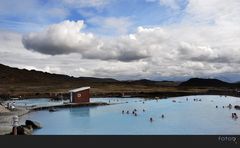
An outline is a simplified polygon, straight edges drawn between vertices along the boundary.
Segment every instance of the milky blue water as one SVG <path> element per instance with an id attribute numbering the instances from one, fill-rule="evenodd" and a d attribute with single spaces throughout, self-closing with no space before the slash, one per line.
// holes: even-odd
<path id="1" fill-rule="evenodd" d="M 217 135 L 221 134 L 238 135 L 240 134 L 240 110 L 230 109 L 226 107 L 230 102 L 233 105 L 240 105 L 240 98 L 219 96 L 189 96 L 187 97 L 180 97 L 158 100 L 147 100 L 140 98 L 92 98 L 90 102 L 100 102 L 98 101 L 114 103 L 114 105 L 91 107 L 83 107 L 62 109 L 56 112 L 50 112 L 47 110 L 33 112 L 22 117 L 21 120 L 25 121 L 26 119 L 35 120 L 42 124 L 43 128 L 35 131 L 34 135 Z M 239 119 L 234 120 L 230 115 L 234 112 L 238 113 Z M 137 116 L 132 115 L 132 111 L 137 108 Z M 129 110 L 131 114 L 122 114 L 122 110 L 126 111 Z M 197 98 L 202 100 L 200 101 L 193 101 Z M 150 122 L 150 117 L 153 117 L 153 122 Z M 160 116 L 164 114 L 164 119 Z M 174 99 L 177 102 L 173 102 Z"/>
<path id="2" fill-rule="evenodd" d="M 25 99 L 21 100 L 7 101 L 6 102 L 6 103 L 10 102 L 8 103 L 13 103 L 13 101 L 15 105 L 18 106 L 24 107 L 27 106 L 27 107 L 36 105 L 40 106 L 53 105 L 62 104 L 63 102 L 67 102 L 62 100 L 58 101 L 54 101 L 49 98 L 41 98 L 39 99 Z"/>

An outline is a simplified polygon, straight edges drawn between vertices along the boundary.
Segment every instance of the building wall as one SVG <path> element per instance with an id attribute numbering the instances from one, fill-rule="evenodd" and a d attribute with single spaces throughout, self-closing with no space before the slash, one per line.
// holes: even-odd
<path id="1" fill-rule="evenodd" d="M 72 102 L 74 103 L 89 102 L 90 102 L 90 90 L 88 89 L 86 90 L 85 90 L 78 92 L 72 93 L 72 100 L 73 98 Z"/>

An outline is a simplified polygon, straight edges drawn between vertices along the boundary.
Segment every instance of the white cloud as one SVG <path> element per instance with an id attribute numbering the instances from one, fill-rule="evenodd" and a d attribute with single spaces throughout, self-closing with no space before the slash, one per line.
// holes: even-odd
<path id="1" fill-rule="evenodd" d="M 33 49 L 39 52 L 52 55 L 61 54 L 66 54 L 74 52 L 80 52 L 93 48 L 93 43 L 97 45 L 96 40 L 92 33 L 83 33 L 79 31 L 84 27 L 84 25 L 83 21 L 72 22 L 70 21 L 64 21 L 63 23 L 57 24 L 52 25 L 46 29 L 41 32 L 35 33 L 31 33 L 27 35 L 23 38 L 23 42 L 26 48 L 29 49 Z"/>
<path id="2" fill-rule="evenodd" d="M 43 6 L 43 4 L 41 4 L 41 2 L 37 0 L 25 0 L 20 3 L 19 2 L 18 0 L 10 0 L 6 1 L 1 1 L 0 10 L 0 17 L 6 19 L 8 19 L 8 17 L 14 17 L 21 18 L 21 20 L 26 20 L 24 21 L 29 22 L 34 20 L 34 22 L 44 23 L 46 22 L 50 19 L 64 19 L 68 14 L 69 13 L 67 9 L 66 10 L 63 6 L 56 4 L 58 3 L 51 3 L 51 1 L 46 1 Z"/>
<path id="3" fill-rule="evenodd" d="M 96 7 L 94 8 L 102 7 L 109 3 L 111 0 L 59 0 L 66 4 L 70 5 L 74 7 L 81 7 L 79 8 L 84 7 Z"/>
<path id="4" fill-rule="evenodd" d="M 186 10 L 187 14 L 193 17 L 194 20 L 197 20 L 202 22 L 205 21 L 211 22 L 218 25 L 220 24 L 225 25 L 225 23 L 229 22 L 234 23 L 239 23 L 240 21 L 239 12 L 240 14 L 240 8 L 239 10 L 240 5 L 240 1 L 238 0 L 227 0 L 229 1 L 223 0 L 210 0 L 206 1 L 198 0 L 188 0 L 188 4 Z"/>
<path id="5" fill-rule="evenodd" d="M 23 40 L 24 45 L 28 48 L 43 53 L 53 55 L 78 53 L 82 58 L 96 60 L 113 60 L 133 63 L 133 61 L 138 63 L 133 65 L 138 67 L 133 75 L 137 77 L 145 76 L 146 77 L 152 77 L 158 75 L 166 77 L 181 76 L 200 76 L 220 73 L 224 73 L 228 71 L 235 72 L 240 71 L 238 67 L 231 68 L 229 64 L 230 63 L 235 66 L 239 64 L 240 49 L 239 51 L 240 44 L 239 40 L 240 34 L 240 30 L 239 26 L 229 27 L 237 22 L 226 20 L 229 24 L 224 23 L 218 24 L 200 24 L 193 22 L 184 22 L 180 24 L 176 24 L 162 27 L 138 27 L 136 32 L 130 34 L 117 37 L 100 37 L 90 33 L 83 32 L 82 29 L 84 25 L 83 21 L 76 22 L 66 21 L 59 24 L 52 25 L 43 31 L 38 33 L 32 33 L 24 37 Z M 124 74 L 129 76 L 132 74 L 125 72 L 121 73 L 122 69 L 118 68 L 121 62 L 110 68 L 108 63 L 97 70 L 101 76 L 109 74 L 119 75 L 117 76 L 121 78 Z M 219 68 L 219 64 L 224 67 Z M 108 68 L 104 66 L 108 64 Z M 188 11 L 189 7 L 185 10 Z"/>
<path id="6" fill-rule="evenodd" d="M 179 4 L 179 0 L 144 0 L 147 2 L 157 2 L 162 6 L 168 7 L 175 10 L 180 8 Z"/>
<path id="7" fill-rule="evenodd" d="M 23 41 L 24 46 L 28 49 L 42 53 L 52 55 L 66 54 L 73 53 L 80 53 L 83 58 L 96 59 L 109 60 L 113 59 L 124 61 L 129 61 L 136 60 L 148 57 L 147 50 L 140 50 L 136 47 L 131 45 L 131 43 L 128 39 L 124 37 L 116 39 L 103 39 L 95 36 L 91 33 L 85 33 L 81 31 L 84 26 L 83 21 L 76 21 L 78 22 L 70 21 L 65 21 L 58 24 L 55 24 L 50 26 L 41 32 L 31 33 L 23 37 L 22 41 Z"/>
<path id="8" fill-rule="evenodd" d="M 132 25 L 131 19 L 127 17 L 100 17 L 95 16 L 88 19 L 87 22 L 91 24 L 92 24 L 99 26 L 95 28 L 98 28 L 92 31 L 99 33 L 98 34 L 116 35 L 120 35 L 127 34 L 129 30 L 129 29 Z"/>
<path id="9" fill-rule="evenodd" d="M 25 67 L 38 69 L 77 76 L 113 77 L 123 79 L 156 78 L 191 77 L 197 76 L 202 77 L 223 76 L 234 75 L 240 73 L 240 15 L 240 5 L 238 0 L 222 1 L 210 0 L 206 1 L 198 0 L 189 0 L 184 12 L 183 20 L 179 23 L 166 26 L 152 27 L 138 27 L 135 32 L 127 33 L 128 26 L 131 26 L 131 21 L 124 17 L 120 18 L 111 17 L 109 18 L 97 18 L 97 23 L 102 29 L 105 25 L 107 29 L 122 32 L 120 36 L 109 37 L 97 35 L 93 33 L 84 31 L 85 26 L 83 21 L 65 21 L 58 24 L 51 25 L 39 32 L 33 32 L 23 37 L 24 47 L 21 42 L 21 35 L 12 33 L 1 33 L 0 38 L 0 62 L 12 65 L 17 62 L 19 67 Z M 174 8 L 171 4 L 171 0 L 161 4 Z"/>
<path id="10" fill-rule="evenodd" d="M 93 11 L 99 11 L 113 0 L 49 0 L 45 1 L 39 0 L 26 0 L 19 2 L 19 0 L 6 0 L 8 1 L 1 0 L 0 5 L 0 20 L 1 26 L 3 26 L 9 30 L 30 32 L 29 31 L 40 29 L 46 25 L 64 20 L 69 16 L 71 16 L 72 11 L 78 11 L 82 14 L 87 15 L 94 15 L 97 13 L 95 12 L 86 11 L 90 8 Z"/>
<path id="11" fill-rule="evenodd" d="M 93 8 L 97 10 L 100 10 L 110 3 L 113 0 L 56 0 L 57 3 L 60 3 L 66 7 L 73 8 L 80 8 L 78 9 L 87 8 Z"/>
<path id="12" fill-rule="evenodd" d="M 171 8 L 174 9 L 179 9 L 179 6 L 178 1 L 180 0 L 159 0 L 160 5 L 166 6 Z"/>

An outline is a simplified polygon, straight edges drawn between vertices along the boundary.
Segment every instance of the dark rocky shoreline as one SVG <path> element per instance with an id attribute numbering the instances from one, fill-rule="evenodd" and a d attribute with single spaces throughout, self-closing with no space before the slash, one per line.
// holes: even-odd
<path id="1" fill-rule="evenodd" d="M 99 98 L 104 97 L 102 98 L 109 97 L 123 97 L 127 96 L 128 97 L 136 97 L 149 98 L 149 99 L 157 97 L 161 99 L 162 97 L 162 99 L 170 97 L 190 96 L 193 95 L 218 95 L 229 96 L 240 97 L 240 93 L 239 93 L 234 90 L 219 90 L 209 89 L 205 91 L 162 91 L 156 91 L 146 92 L 142 91 L 136 92 L 124 92 L 124 94 L 125 96 L 123 96 L 121 92 L 114 92 L 96 93 L 91 93 L 91 97 L 95 98 Z M 47 94 L 33 95 L 26 95 L 23 97 L 18 99 L 23 99 L 42 98 L 51 98 L 54 100 L 66 100 L 69 98 L 69 94 L 67 93 L 60 93 L 54 96 L 46 93 Z M 10 97 L 4 97 L 0 98 L 0 101 L 4 101 L 11 100 Z"/>

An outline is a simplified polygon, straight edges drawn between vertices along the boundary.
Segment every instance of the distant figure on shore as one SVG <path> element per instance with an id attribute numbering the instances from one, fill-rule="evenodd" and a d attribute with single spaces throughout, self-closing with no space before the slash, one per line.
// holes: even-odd
<path id="1" fill-rule="evenodd" d="M 161 117 L 164 118 L 164 115 L 162 113 Z"/>
<path id="2" fill-rule="evenodd" d="M 153 118 L 151 116 L 150 118 L 150 122 L 153 122 Z"/>

